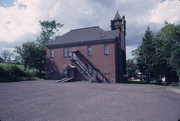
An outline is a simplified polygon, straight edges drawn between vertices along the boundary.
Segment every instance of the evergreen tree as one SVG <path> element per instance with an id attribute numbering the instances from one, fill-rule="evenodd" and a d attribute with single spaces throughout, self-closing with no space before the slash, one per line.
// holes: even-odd
<path id="1" fill-rule="evenodd" d="M 135 59 L 129 59 L 126 61 L 127 65 L 127 69 L 128 77 L 132 78 L 130 77 L 136 77 L 137 66 L 136 63 Z"/>
<path id="2" fill-rule="evenodd" d="M 153 65 L 154 57 L 155 49 L 153 45 L 153 39 L 154 35 L 150 29 L 150 27 L 147 27 L 147 29 L 142 40 L 142 42 L 140 46 L 135 50 L 136 60 L 137 60 L 137 64 L 139 71 L 140 71 L 144 74 L 148 76 L 148 80 L 149 82 L 152 78 L 154 73 L 153 72 Z"/>

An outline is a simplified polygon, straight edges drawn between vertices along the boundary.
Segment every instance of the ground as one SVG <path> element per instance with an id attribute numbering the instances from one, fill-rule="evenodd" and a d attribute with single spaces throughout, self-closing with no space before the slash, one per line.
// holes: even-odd
<path id="1" fill-rule="evenodd" d="M 40 81 L 30 81 L 22 82 L 4 83 L 0 83 L 0 120 L 3 121 L 178 121 L 180 118 L 180 93 L 176 91 L 170 89 L 156 86 L 138 85 L 114 84 L 101 84 L 84 82 L 64 83 L 57 83 L 57 81 L 45 80 Z"/>

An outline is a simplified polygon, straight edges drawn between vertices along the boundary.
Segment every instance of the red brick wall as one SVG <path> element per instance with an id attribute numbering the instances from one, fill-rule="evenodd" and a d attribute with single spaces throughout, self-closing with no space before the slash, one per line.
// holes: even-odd
<path id="1" fill-rule="evenodd" d="M 115 50 L 114 43 L 110 43 L 112 44 L 109 44 L 109 55 L 104 55 L 104 44 L 100 44 L 92 45 L 92 55 L 90 56 L 87 55 L 87 46 L 82 46 L 70 47 L 72 51 L 77 50 L 78 50 L 92 63 L 102 72 L 113 82 L 115 82 Z M 64 58 L 63 53 L 63 48 L 55 48 L 54 51 L 54 58 L 50 59 L 50 60 L 55 62 L 58 68 L 60 73 L 63 73 L 63 69 L 66 68 L 67 65 L 71 64 L 70 60 L 69 59 L 71 58 Z M 46 50 L 48 59 L 50 56 L 50 50 L 48 49 Z"/>

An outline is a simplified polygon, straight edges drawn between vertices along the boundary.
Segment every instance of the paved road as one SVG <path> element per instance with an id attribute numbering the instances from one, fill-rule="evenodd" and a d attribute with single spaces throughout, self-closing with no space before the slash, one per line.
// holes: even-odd
<path id="1" fill-rule="evenodd" d="M 180 118 L 180 94 L 162 87 L 158 87 L 137 85 L 108 84 L 94 84 L 85 82 L 63 83 L 56 83 L 56 81 L 29 81 L 27 82 L 4 83 L 0 83 L 0 120 L 3 121 L 178 121 Z"/>

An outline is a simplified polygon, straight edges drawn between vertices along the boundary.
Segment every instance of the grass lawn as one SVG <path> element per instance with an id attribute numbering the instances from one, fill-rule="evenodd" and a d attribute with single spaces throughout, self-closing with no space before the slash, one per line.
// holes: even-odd
<path id="1" fill-rule="evenodd" d="M 149 83 L 140 81 L 137 79 L 135 80 L 134 80 L 126 82 L 121 83 L 119 84 L 131 85 L 135 85 L 148 86 L 156 87 L 167 88 L 168 87 L 173 88 L 180 89 L 180 86 L 166 86 L 159 84 L 153 83 Z"/>

